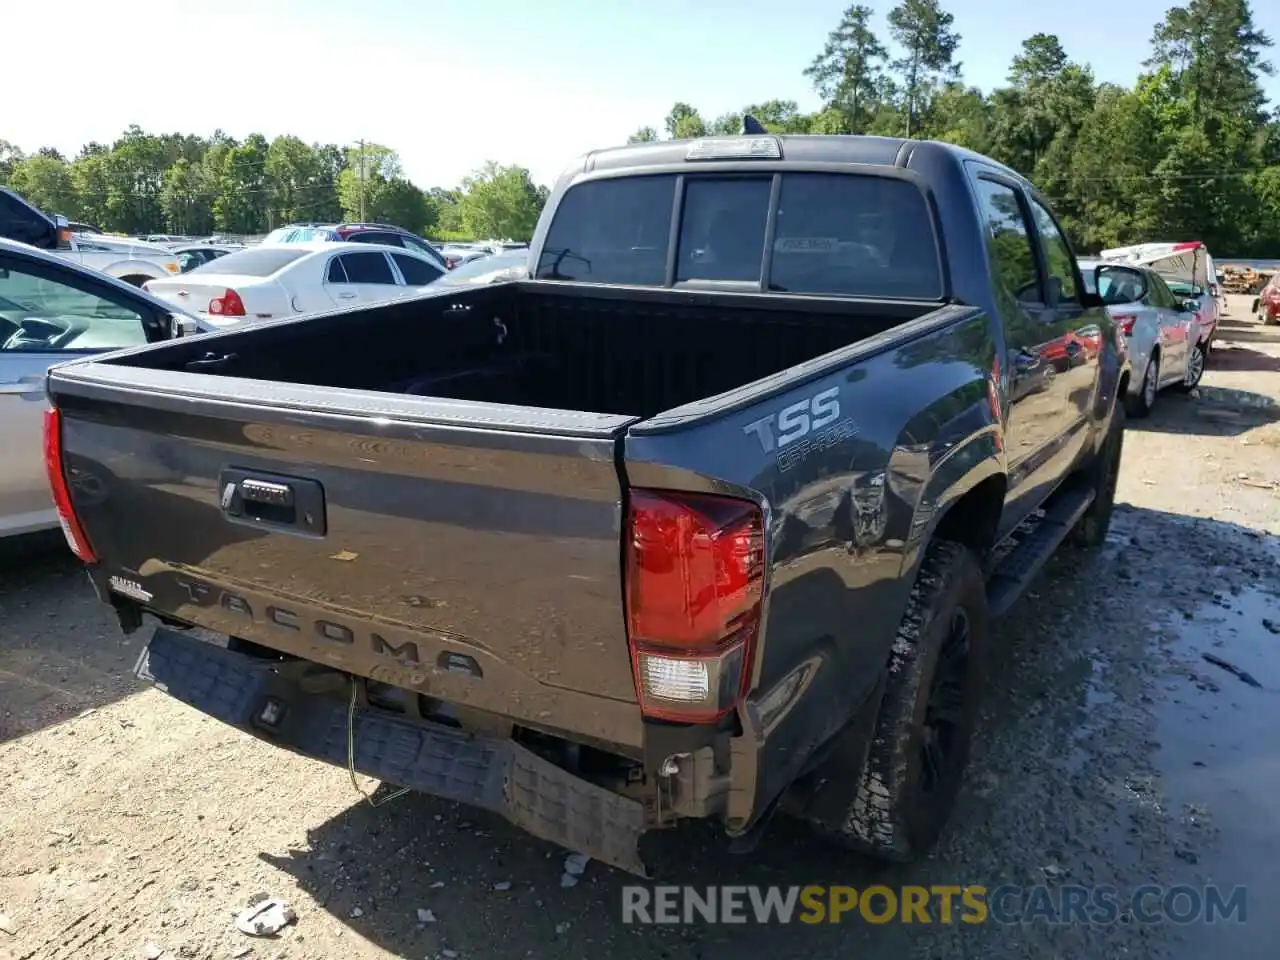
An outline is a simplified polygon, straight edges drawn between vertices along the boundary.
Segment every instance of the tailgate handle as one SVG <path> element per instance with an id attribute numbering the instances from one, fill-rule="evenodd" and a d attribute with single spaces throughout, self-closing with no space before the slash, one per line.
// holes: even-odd
<path id="1" fill-rule="evenodd" d="M 315 480 L 227 467 L 220 475 L 220 504 L 223 514 L 230 522 L 311 537 L 322 537 L 328 532 L 323 487 Z"/>

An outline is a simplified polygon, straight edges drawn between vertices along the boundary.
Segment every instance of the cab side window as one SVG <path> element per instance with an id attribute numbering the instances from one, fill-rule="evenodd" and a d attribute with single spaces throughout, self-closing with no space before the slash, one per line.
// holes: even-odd
<path id="1" fill-rule="evenodd" d="M 997 293 L 1002 293 L 1024 305 L 1036 305 L 1044 302 L 1039 280 L 1035 251 L 1030 230 L 1016 191 L 1007 184 L 979 177 L 975 182 L 981 214 L 985 221 L 989 244 L 989 256 L 993 280 L 996 281 Z"/>
<path id="2" fill-rule="evenodd" d="M 1069 244 L 1049 211 L 1038 201 L 1032 198 L 1029 203 L 1044 250 L 1048 274 L 1049 296 L 1048 305 L 1052 307 L 1064 303 L 1079 304 L 1080 300 L 1076 277 L 1075 259 Z"/>

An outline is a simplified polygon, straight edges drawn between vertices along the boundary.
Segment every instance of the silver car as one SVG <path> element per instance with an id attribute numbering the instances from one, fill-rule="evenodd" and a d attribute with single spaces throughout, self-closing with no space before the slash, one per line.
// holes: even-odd
<path id="1" fill-rule="evenodd" d="M 45 374 L 51 365 L 73 358 L 156 341 L 208 329 L 201 322 L 133 286 L 22 243 L 0 238 L 0 451 L 0 538 L 59 526 L 45 469 L 42 439 L 44 413 L 46 409 Z"/>
<path id="2" fill-rule="evenodd" d="M 1129 412 L 1135 416 L 1146 416 L 1154 406 L 1160 390 L 1170 387 L 1187 392 L 1198 385 L 1205 368 L 1205 340 L 1197 316 L 1198 304 L 1178 298 L 1160 275 L 1146 266 L 1096 261 L 1079 261 L 1084 281 L 1089 291 L 1101 294 L 1111 319 L 1119 326 L 1128 340 L 1133 374 L 1126 399 Z"/>

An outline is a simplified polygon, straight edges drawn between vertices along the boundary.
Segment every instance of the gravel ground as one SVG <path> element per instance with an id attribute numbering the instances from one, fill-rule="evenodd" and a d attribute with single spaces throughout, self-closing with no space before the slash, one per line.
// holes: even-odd
<path id="1" fill-rule="evenodd" d="M 1199 396 L 1162 395 L 1152 419 L 1131 421 L 1112 536 L 1099 554 L 1060 556 L 997 629 L 987 700 L 967 785 L 950 828 L 930 860 L 888 869 L 825 849 L 802 829 L 779 819 L 754 857 L 730 857 L 710 829 L 696 825 L 664 837 L 676 884 L 1108 884 L 1125 891 L 1144 883 L 1246 885 L 1249 911 L 1244 924 L 980 925 L 633 927 L 619 923 L 623 875 L 594 863 L 572 889 L 560 886 L 563 853 L 485 815 L 415 795 L 373 808 L 357 796 L 346 773 L 279 752 L 138 685 L 128 676 L 141 642 L 124 639 L 68 557 L 45 541 L 7 546 L 0 577 L 0 958 L 87 960 L 129 958 L 499 958 L 612 956 L 621 960 L 810 956 L 1059 958 L 1273 956 L 1280 918 L 1265 911 L 1268 894 L 1280 889 L 1280 837 L 1272 826 L 1280 769 L 1273 747 L 1280 711 L 1280 576 L 1280 332 L 1253 325 L 1244 298 L 1235 298 Z M 299 917 L 277 940 L 249 939 L 235 930 L 232 917 L 259 893 L 289 899 Z M 1206 652 L 1246 672 L 1258 687 L 1202 658 Z"/>

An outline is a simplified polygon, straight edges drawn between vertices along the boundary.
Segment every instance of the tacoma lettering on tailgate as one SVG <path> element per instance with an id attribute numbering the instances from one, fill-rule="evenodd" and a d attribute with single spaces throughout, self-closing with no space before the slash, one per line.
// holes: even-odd
<path id="1" fill-rule="evenodd" d="M 227 611 L 245 616 L 255 623 L 294 635 L 306 634 L 341 648 L 364 650 L 407 667 L 417 666 L 423 663 L 418 643 L 408 638 L 398 643 L 375 631 L 359 632 L 340 622 L 321 618 L 308 618 L 283 606 L 268 603 L 259 605 L 260 613 L 250 601 L 244 597 L 202 581 L 180 578 L 177 583 L 188 595 L 192 603 L 201 606 L 217 606 Z M 474 658 L 465 654 L 446 650 L 441 652 L 435 666 L 452 673 L 463 673 L 478 678 L 483 677 L 483 670 Z M 414 685 L 420 685 L 423 680 L 415 677 Z"/>

